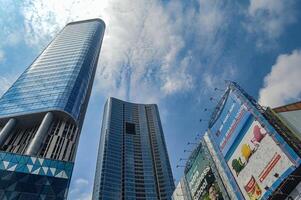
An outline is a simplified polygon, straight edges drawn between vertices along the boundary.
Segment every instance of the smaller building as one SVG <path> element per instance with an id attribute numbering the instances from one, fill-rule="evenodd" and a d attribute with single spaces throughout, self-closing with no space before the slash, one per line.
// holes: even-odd
<path id="1" fill-rule="evenodd" d="M 185 177 L 182 177 L 179 182 L 176 188 L 173 193 L 172 198 L 174 200 L 191 200 L 190 194 L 187 183 Z"/>
<path id="2" fill-rule="evenodd" d="M 214 164 L 223 184 L 228 195 L 230 199 L 237 199 L 238 197 L 238 196 L 235 190 L 237 188 L 233 188 L 231 182 L 228 178 L 226 173 L 225 168 L 222 167 L 221 161 L 218 157 L 217 152 L 214 150 L 212 142 L 209 137 L 208 134 L 208 132 L 206 132 L 203 137 L 203 140 L 206 145 L 206 146 Z"/>
<path id="3" fill-rule="evenodd" d="M 294 103 L 278 107 L 277 108 L 273 108 L 273 110 L 287 127 L 289 127 L 296 137 L 301 141 L 301 102 L 297 102 L 295 103 Z"/>
<path id="4" fill-rule="evenodd" d="M 216 165 L 215 164 L 204 139 L 202 139 L 198 145 L 193 151 L 190 156 L 186 164 L 184 172 L 184 177 L 182 178 L 173 194 L 173 199 L 179 199 L 188 200 L 192 199 L 195 200 L 208 200 L 206 199 L 215 200 L 219 200 L 230 199 L 228 193 L 222 180 Z"/>

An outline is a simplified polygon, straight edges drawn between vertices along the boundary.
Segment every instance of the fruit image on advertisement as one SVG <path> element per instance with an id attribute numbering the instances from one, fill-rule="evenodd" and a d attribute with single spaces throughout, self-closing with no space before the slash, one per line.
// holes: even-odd
<path id="1" fill-rule="evenodd" d="M 254 177 L 252 176 L 250 180 L 248 181 L 247 185 L 244 186 L 244 188 L 248 195 L 250 199 L 251 200 L 257 200 L 261 197 L 262 193 L 262 191 L 259 186 Z"/>
<path id="2" fill-rule="evenodd" d="M 245 160 L 248 161 L 252 154 L 253 153 L 249 145 L 247 144 L 243 144 L 241 148 L 241 153 Z"/>
<path id="3" fill-rule="evenodd" d="M 236 176 L 238 176 L 238 175 L 243 168 L 244 168 L 244 164 L 241 159 L 242 158 L 237 158 L 239 159 L 233 159 L 232 162 L 232 167 L 235 172 L 236 172 Z"/>
<path id="4" fill-rule="evenodd" d="M 280 145 L 275 142 L 275 138 L 269 135 L 266 129 L 262 127 L 260 123 L 253 118 L 250 118 L 244 129 L 240 132 L 235 141 L 229 150 L 226 156 L 227 163 L 233 176 L 245 198 L 246 199 L 254 200 L 261 199 L 272 185 L 282 180 L 278 179 L 291 167 L 294 167 L 294 163 L 290 158 L 280 147 Z"/>

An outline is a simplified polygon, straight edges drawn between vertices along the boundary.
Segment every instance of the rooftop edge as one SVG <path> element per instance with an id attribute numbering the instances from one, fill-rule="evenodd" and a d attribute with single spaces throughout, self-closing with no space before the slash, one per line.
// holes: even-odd
<path id="1" fill-rule="evenodd" d="M 106 25 L 104 21 L 102 19 L 98 18 L 92 18 L 94 19 L 89 19 L 77 21 L 75 21 L 67 23 L 67 25 L 66 26 L 74 24 L 83 23 L 87 22 L 96 21 L 101 22 L 99 23 L 103 24 L 104 27 L 106 27 Z"/>

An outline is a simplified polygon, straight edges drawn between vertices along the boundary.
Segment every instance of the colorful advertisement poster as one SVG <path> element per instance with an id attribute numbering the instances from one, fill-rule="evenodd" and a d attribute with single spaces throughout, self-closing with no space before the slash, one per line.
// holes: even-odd
<path id="1" fill-rule="evenodd" d="M 273 126 L 273 122 L 269 122 L 262 113 L 264 110 L 251 99 L 241 90 L 231 85 L 223 96 L 212 116 L 209 123 L 210 137 L 211 137 L 218 156 L 225 171 L 227 177 L 234 191 L 242 191 L 239 198 L 252 199 L 267 199 L 298 166 L 300 162 L 300 158 L 292 148 L 286 143 L 284 139 L 276 130 Z"/>
<path id="2" fill-rule="evenodd" d="M 200 151 L 198 155 L 196 157 L 191 167 L 186 175 L 186 179 L 188 183 L 192 197 L 193 200 L 223 200 L 222 194 L 217 182 L 217 181 L 208 161 L 208 160 L 202 151 Z"/>
<path id="3" fill-rule="evenodd" d="M 267 133 L 266 129 L 261 126 L 259 122 L 255 121 L 252 117 L 249 123 L 247 123 L 236 140 L 229 152 L 227 163 L 245 198 L 252 200 L 258 200 L 262 198 L 265 193 L 276 181 L 282 181 L 278 178 L 283 175 L 288 169 L 294 165 L 290 159 L 283 151 L 280 147 L 281 144 L 277 144 L 273 138 Z"/>

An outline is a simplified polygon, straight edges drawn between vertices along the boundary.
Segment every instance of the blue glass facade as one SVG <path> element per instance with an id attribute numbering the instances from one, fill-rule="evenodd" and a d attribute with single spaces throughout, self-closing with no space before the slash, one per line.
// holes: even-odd
<path id="1" fill-rule="evenodd" d="M 170 199 L 174 188 L 174 184 L 165 142 L 160 120 L 157 105 L 148 105 L 128 103 L 114 98 L 109 98 L 105 105 L 97 163 L 93 193 L 93 199 L 154 199 Z"/>
<path id="2" fill-rule="evenodd" d="M 67 189 L 69 186 L 71 176 L 73 168 L 73 163 L 55 160 L 34 157 L 4 152 L 0 152 L 0 199 L 32 199 L 30 200 L 38 199 L 66 199 L 67 195 Z"/>
<path id="3" fill-rule="evenodd" d="M 98 19 L 68 23 L 63 29 L 24 72 L 4 95 L 0 99 L 0 199 L 66 199 L 72 173 L 79 138 L 92 87 L 105 28 L 104 22 Z"/>
<path id="4" fill-rule="evenodd" d="M 88 94 L 90 83 L 93 79 L 100 48 L 105 26 L 103 22 L 99 20 L 94 20 L 83 23 L 71 23 L 64 28 L 58 35 L 22 75 L 17 80 L 8 91 L 4 94 L 0 100 L 0 118 L 32 113 L 51 111 L 60 111 L 66 113 L 72 117 L 75 121 L 79 121 L 82 105 L 89 94 Z"/>

